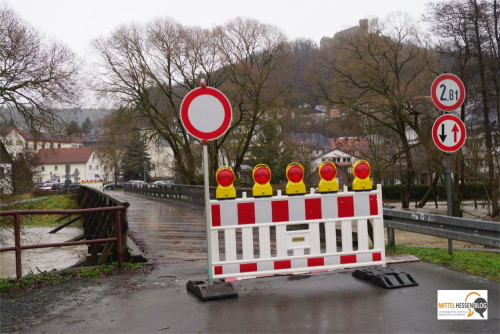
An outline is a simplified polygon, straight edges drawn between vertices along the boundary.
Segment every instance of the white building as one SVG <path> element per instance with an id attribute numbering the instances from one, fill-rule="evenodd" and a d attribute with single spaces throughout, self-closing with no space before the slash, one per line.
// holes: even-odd
<path id="1" fill-rule="evenodd" d="M 324 161 L 330 161 L 334 162 L 337 167 L 337 178 L 340 186 L 349 184 L 350 180 L 349 174 L 351 173 L 352 169 L 352 165 L 354 161 L 359 159 L 357 157 L 337 149 L 334 149 L 318 157 L 311 162 L 311 168 L 313 172 L 316 171 L 320 164 Z"/>
<path id="2" fill-rule="evenodd" d="M 174 180 L 175 162 L 174 155 L 172 149 L 166 140 L 157 135 L 147 140 L 147 152 L 150 157 L 151 168 L 149 175 L 153 180 L 162 179 Z"/>
<path id="3" fill-rule="evenodd" d="M 35 182 L 43 182 L 48 181 L 63 182 L 66 178 L 66 173 L 70 173 L 70 178 L 72 182 L 90 181 L 100 180 L 104 178 L 103 166 L 95 153 L 95 147 L 80 147 L 78 148 L 40 149 L 35 155 L 36 171 Z"/>
<path id="4" fill-rule="evenodd" d="M 22 130 L 15 127 L 10 126 L 0 130 L 0 140 L 4 143 L 5 147 L 13 159 L 16 158 L 19 154 L 34 153 L 41 149 L 64 148 L 83 147 L 85 142 L 85 138 L 74 135 L 70 136 L 59 134 L 52 134 L 41 132 L 34 133 Z"/>

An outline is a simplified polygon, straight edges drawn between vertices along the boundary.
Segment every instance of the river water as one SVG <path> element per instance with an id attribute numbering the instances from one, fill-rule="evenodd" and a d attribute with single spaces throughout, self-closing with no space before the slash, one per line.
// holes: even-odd
<path id="1" fill-rule="evenodd" d="M 22 270 L 23 276 L 28 274 L 63 269 L 67 268 L 84 260 L 87 253 L 87 245 L 78 245 L 76 246 L 71 246 L 31 249 L 22 251 Z M 26 245 L 44 243 L 53 243 L 64 242 L 82 234 L 82 228 L 67 227 L 53 234 L 48 233 L 54 227 L 26 227 L 22 229 L 21 245 Z M 0 277 L 16 277 L 15 251 L 0 252 Z M 14 246 L 14 237 L 12 229 L 0 228 L 0 247 L 9 247 Z"/>

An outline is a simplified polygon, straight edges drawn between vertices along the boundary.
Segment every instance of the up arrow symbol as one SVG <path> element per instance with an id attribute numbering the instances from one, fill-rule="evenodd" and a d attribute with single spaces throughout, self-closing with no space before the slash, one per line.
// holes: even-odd
<path id="1" fill-rule="evenodd" d="M 441 124 L 441 134 L 439 136 L 441 140 L 442 143 L 443 141 L 443 144 L 447 136 L 445 133 L 445 124 Z"/>
<path id="2" fill-rule="evenodd" d="M 461 131 L 459 129 L 458 127 L 456 123 L 452 129 L 452 131 L 454 135 L 454 141 L 456 144 L 457 140 L 457 133 Z"/>

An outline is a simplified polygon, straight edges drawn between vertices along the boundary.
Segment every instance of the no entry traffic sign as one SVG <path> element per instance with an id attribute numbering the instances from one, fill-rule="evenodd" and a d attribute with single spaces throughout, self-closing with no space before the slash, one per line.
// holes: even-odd
<path id="1" fill-rule="evenodd" d="M 228 99 L 223 93 L 216 89 L 203 86 L 192 90 L 186 94 L 181 104 L 180 113 L 181 121 L 187 132 L 198 139 L 210 141 L 218 138 L 226 132 L 230 125 L 232 118 L 232 109 Z"/>
<path id="2" fill-rule="evenodd" d="M 460 149 L 463 145 L 465 141 L 466 137 L 466 131 L 465 126 L 463 122 L 459 117 L 450 114 L 446 114 L 439 117 L 434 123 L 432 129 L 432 137 L 434 142 L 438 148 L 445 152 L 449 153 L 454 152 Z"/>
<path id="3" fill-rule="evenodd" d="M 444 111 L 452 111 L 459 108 L 464 101 L 465 97 L 465 88 L 461 80 L 456 76 L 452 74 L 442 74 L 437 77 L 433 82 L 431 86 L 431 95 L 433 103 L 440 109 Z"/>

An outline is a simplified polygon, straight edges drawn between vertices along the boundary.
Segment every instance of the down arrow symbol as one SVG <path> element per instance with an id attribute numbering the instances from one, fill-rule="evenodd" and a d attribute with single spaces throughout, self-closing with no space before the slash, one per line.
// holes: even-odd
<path id="1" fill-rule="evenodd" d="M 441 134 L 439 136 L 441 140 L 442 143 L 443 141 L 443 144 L 447 136 L 445 133 L 445 124 L 441 124 Z"/>

